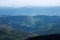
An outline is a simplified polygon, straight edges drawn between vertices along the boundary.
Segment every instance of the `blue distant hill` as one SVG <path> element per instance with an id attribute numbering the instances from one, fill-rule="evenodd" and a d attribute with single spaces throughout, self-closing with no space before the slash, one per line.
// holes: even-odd
<path id="1" fill-rule="evenodd" d="M 52 15 L 60 16 L 60 7 L 24 7 L 16 8 L 4 7 L 0 7 L 0 16 L 11 15 L 11 16 L 22 15 L 28 15 L 32 16 L 37 15 L 47 15 L 54 16 Z"/>

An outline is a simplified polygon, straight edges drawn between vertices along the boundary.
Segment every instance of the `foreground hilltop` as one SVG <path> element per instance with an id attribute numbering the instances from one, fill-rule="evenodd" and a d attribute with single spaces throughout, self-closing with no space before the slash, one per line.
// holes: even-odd
<path id="1" fill-rule="evenodd" d="M 26 40 L 60 40 L 60 34 L 51 34 L 49 35 L 42 35 L 34 37 L 27 38 Z"/>

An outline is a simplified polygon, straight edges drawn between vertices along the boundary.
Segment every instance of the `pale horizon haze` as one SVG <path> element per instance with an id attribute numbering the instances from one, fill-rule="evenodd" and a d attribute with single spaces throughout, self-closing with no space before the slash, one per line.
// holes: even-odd
<path id="1" fill-rule="evenodd" d="M 0 0 L 0 7 L 18 7 L 31 6 L 41 6 L 39 7 L 44 6 L 60 6 L 60 0 Z"/>

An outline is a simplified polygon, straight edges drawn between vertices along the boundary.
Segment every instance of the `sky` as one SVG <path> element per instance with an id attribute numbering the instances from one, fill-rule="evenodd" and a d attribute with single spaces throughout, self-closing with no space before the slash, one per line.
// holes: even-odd
<path id="1" fill-rule="evenodd" d="M 60 0 L 0 0 L 0 7 L 18 7 L 31 6 L 60 6 Z"/>

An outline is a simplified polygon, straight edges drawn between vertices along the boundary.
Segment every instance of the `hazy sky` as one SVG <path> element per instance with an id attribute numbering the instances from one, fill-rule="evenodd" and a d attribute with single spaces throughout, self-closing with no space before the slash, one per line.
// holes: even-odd
<path id="1" fill-rule="evenodd" d="M 60 0 L 0 0 L 0 7 L 4 6 L 3 7 L 5 6 L 6 7 L 17 7 L 30 6 L 60 6 Z"/>

